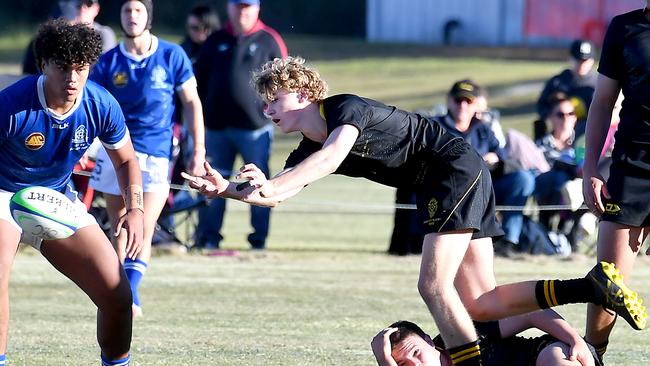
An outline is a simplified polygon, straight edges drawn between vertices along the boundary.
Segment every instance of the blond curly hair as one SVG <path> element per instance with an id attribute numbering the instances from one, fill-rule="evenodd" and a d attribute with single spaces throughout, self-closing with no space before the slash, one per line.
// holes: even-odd
<path id="1" fill-rule="evenodd" d="M 284 89 L 290 92 L 307 92 L 309 101 L 322 101 L 326 96 L 328 88 L 326 81 L 322 80 L 318 72 L 314 69 L 305 65 L 305 60 L 300 57 L 290 57 L 283 59 L 277 58 L 264 64 L 258 71 L 253 74 L 252 81 L 257 92 L 264 101 L 268 102 L 273 101 L 275 93 L 280 89 Z"/>

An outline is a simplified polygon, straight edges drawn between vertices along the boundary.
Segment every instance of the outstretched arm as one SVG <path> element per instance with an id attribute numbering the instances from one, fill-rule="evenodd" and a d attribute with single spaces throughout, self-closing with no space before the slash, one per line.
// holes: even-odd
<path id="1" fill-rule="evenodd" d="M 190 186 L 210 198 L 220 197 L 234 199 L 258 206 L 270 207 L 274 207 L 284 200 L 298 193 L 302 187 L 278 195 L 267 197 L 262 197 L 256 187 L 267 181 L 262 171 L 253 164 L 248 164 L 241 168 L 237 178 L 249 179 L 244 182 L 230 182 L 224 178 L 219 172 L 211 167 L 206 161 L 203 166 L 207 174 L 203 176 L 196 176 L 183 172 L 181 173 L 182 177 L 188 181 Z M 285 170 L 277 175 L 283 174 L 290 170 Z"/>
<path id="2" fill-rule="evenodd" d="M 579 361 L 584 366 L 593 366 L 594 362 L 593 358 L 584 339 L 557 313 L 550 309 L 546 309 L 502 319 L 499 322 L 502 337 L 508 337 L 530 328 L 536 328 L 541 330 L 569 345 L 571 350 L 570 359 Z"/>
<path id="3" fill-rule="evenodd" d="M 292 169 L 284 174 L 280 174 L 258 186 L 259 194 L 264 197 L 271 197 L 283 194 L 305 186 L 334 172 L 348 155 L 359 135 L 359 130 L 355 127 L 351 125 L 343 125 L 333 130 L 323 145 L 322 149 L 312 154 Z"/>

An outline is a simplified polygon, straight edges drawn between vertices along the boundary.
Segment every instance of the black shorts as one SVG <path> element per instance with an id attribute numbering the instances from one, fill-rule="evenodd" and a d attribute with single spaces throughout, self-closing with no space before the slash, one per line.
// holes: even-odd
<path id="1" fill-rule="evenodd" d="M 439 169 L 427 177 L 426 183 L 416 189 L 416 202 L 422 228 L 424 233 L 438 233 L 469 229 L 474 229 L 472 239 L 503 236 L 503 232 L 496 220 L 495 211 L 495 198 L 489 170 L 481 157 L 471 148 L 467 153 L 452 157 Z"/>
<path id="2" fill-rule="evenodd" d="M 535 366 L 538 357 L 541 351 L 548 346 L 559 341 L 555 338 L 546 334 L 539 337 L 529 338 L 518 336 L 513 336 L 506 338 L 492 341 L 488 340 L 481 342 L 481 357 L 483 365 L 488 366 L 508 366 L 512 365 L 521 366 Z"/>
<path id="3" fill-rule="evenodd" d="M 611 197 L 610 199 L 602 198 L 605 206 L 605 211 L 601 219 L 607 221 L 634 227 L 642 227 L 650 225 L 650 180 L 650 152 L 645 148 L 632 145 L 616 145 L 612 155 L 612 163 L 607 184 L 607 189 Z"/>

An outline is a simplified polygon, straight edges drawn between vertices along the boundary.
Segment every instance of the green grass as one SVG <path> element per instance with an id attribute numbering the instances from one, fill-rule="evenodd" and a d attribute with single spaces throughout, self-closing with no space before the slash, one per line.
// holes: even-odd
<path id="1" fill-rule="evenodd" d="M 416 289 L 419 258 L 414 256 L 397 258 L 380 254 L 386 243 L 374 241 L 367 231 L 359 232 L 358 242 L 346 243 L 346 250 L 339 250 L 340 243 L 331 243 L 331 251 L 314 250 L 307 241 L 300 250 L 276 250 L 273 242 L 270 252 L 259 254 L 244 251 L 237 257 L 167 256 L 154 258 L 141 289 L 146 317 L 136 320 L 132 350 L 135 365 L 366 365 L 374 365 L 369 343 L 374 334 L 391 322 L 400 319 L 409 319 L 419 323 L 429 332 L 434 333 L 435 327 Z M 84 295 L 30 249 L 18 255 L 14 268 L 11 289 L 10 365 L 96 365 L 99 352 L 95 342 L 94 307 Z M 582 257 L 570 262 L 549 258 L 534 258 L 524 261 L 496 259 L 497 277 L 500 283 L 533 278 L 568 278 L 586 273 L 592 265 L 592 259 Z M 608 365 L 642 365 L 650 362 L 650 354 L 645 345 L 645 332 L 632 331 L 622 320 L 615 328 L 607 357 Z M 584 331 L 584 305 L 571 305 L 558 309 L 580 332 Z M 642 279 L 650 275 L 647 259 L 643 260 L 632 283 L 644 294 L 650 293 L 650 285 Z M 295 237 L 312 228 L 297 223 L 276 231 L 293 231 Z"/>

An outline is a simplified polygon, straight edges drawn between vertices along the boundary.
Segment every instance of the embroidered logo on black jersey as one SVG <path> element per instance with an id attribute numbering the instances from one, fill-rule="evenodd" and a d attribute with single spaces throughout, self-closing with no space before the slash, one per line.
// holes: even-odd
<path id="1" fill-rule="evenodd" d="M 612 203 L 607 203 L 605 206 L 605 213 L 613 215 L 619 214 L 621 210 L 620 206 L 616 204 Z"/>
<path id="2" fill-rule="evenodd" d="M 117 87 L 125 87 L 128 82 L 128 75 L 124 72 L 122 72 L 118 71 L 113 74 L 112 79 L 113 84 Z"/>
<path id="3" fill-rule="evenodd" d="M 45 139 L 43 134 L 39 132 L 35 132 L 31 134 L 25 139 L 25 145 L 28 149 L 33 150 L 37 150 L 43 147 L 45 143 Z"/>
<path id="4" fill-rule="evenodd" d="M 436 222 L 441 220 L 439 218 L 435 218 L 438 208 L 438 201 L 434 198 L 432 198 L 429 202 L 427 206 L 428 216 L 429 214 L 429 219 L 424 221 L 424 223 L 428 225 L 432 225 L 436 223 Z"/>

